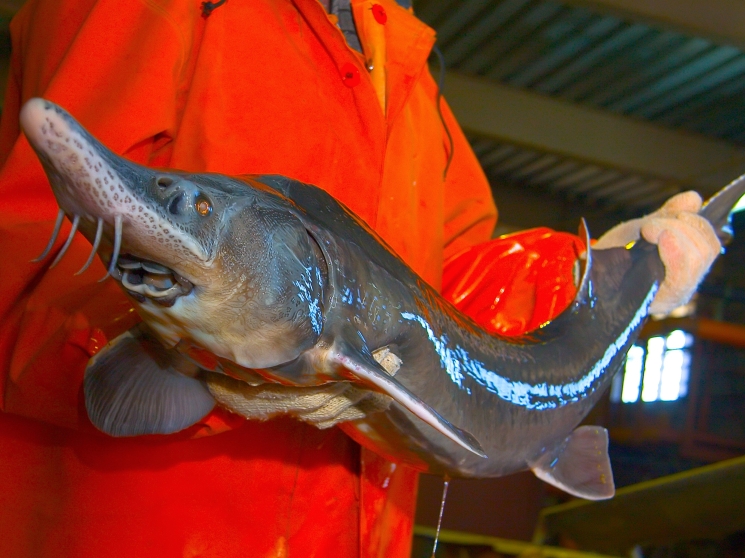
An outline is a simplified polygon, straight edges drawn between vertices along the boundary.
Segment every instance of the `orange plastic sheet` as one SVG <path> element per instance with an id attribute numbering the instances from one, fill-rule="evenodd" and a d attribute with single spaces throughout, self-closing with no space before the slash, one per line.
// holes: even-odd
<path id="1" fill-rule="evenodd" d="M 575 284 L 578 258 L 585 250 L 584 244 L 577 236 L 544 228 L 537 228 L 501 237 L 466 249 L 447 260 L 444 271 L 442 294 L 461 310 L 490 332 L 514 337 L 537 328 L 554 317 L 569 305 L 576 293 Z"/>

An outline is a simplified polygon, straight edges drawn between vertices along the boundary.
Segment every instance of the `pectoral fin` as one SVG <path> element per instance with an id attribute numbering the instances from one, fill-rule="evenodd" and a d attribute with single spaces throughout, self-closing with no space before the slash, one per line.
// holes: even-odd
<path id="1" fill-rule="evenodd" d="M 132 436 L 146 434 L 167 434 L 179 431 L 197 422 L 214 408 L 215 402 L 203 382 L 192 376 L 198 372 L 197 368 L 176 351 L 166 349 L 156 340 L 150 337 L 141 325 L 116 338 L 90 361 L 85 371 L 84 390 L 86 407 L 91 421 L 100 430 L 113 436 Z"/>
<path id="2" fill-rule="evenodd" d="M 376 362 L 372 358 L 368 359 L 340 352 L 335 355 L 334 361 L 352 373 L 355 378 L 389 396 L 416 416 L 454 442 L 462 447 L 483 458 L 488 458 L 477 439 L 469 433 L 454 426 L 390 375 Z"/>
<path id="3" fill-rule="evenodd" d="M 538 478 L 575 496 L 591 500 L 607 499 L 613 497 L 615 490 L 612 472 L 608 454 L 608 434 L 606 429 L 594 426 L 582 426 L 573 431 L 560 446 L 541 455 L 530 467 Z"/>

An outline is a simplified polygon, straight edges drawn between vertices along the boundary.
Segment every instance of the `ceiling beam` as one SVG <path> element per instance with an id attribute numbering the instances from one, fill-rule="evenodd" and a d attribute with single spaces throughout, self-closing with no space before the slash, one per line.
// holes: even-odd
<path id="1" fill-rule="evenodd" d="M 563 0 L 567 4 L 584 6 L 594 10 L 605 11 L 622 17 L 664 27 L 700 37 L 708 38 L 716 42 L 730 44 L 745 49 L 745 2 L 739 0 L 573 0 Z"/>
<path id="2" fill-rule="evenodd" d="M 445 77 L 444 94 L 464 130 L 498 141 L 511 143 L 539 151 L 557 154 L 600 166 L 658 179 L 678 189 L 696 189 L 703 195 L 709 195 L 745 171 L 745 148 L 725 141 L 663 127 L 621 115 L 575 104 L 527 91 L 450 72 Z"/>

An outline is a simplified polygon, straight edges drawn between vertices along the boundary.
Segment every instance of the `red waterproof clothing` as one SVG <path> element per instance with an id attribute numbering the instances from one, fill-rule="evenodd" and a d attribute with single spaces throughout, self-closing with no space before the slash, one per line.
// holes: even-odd
<path id="1" fill-rule="evenodd" d="M 454 141 L 453 161 L 443 181 L 449 145 L 435 105 L 436 87 L 425 65 L 435 33 L 391 0 L 351 1 L 365 55 L 352 51 L 318 0 L 261 0 L 226 2 L 205 19 L 200 14 L 201 0 L 30 0 L 12 23 L 13 58 L 0 131 L 0 191 L 4 211 L 0 226 L 0 396 L 0 555 L 7 557 L 280 557 L 289 556 L 405 558 L 409 552 L 417 474 L 404 467 L 396 467 L 360 448 L 337 429 L 322 431 L 288 419 L 253 424 L 217 411 L 201 424 L 176 435 L 113 440 L 93 430 L 80 403 L 83 366 L 101 345 L 137 322 L 132 309 L 113 281 L 97 284 L 103 266 L 73 277 L 91 248 L 79 237 L 58 267 L 28 263 L 44 247 L 57 208 L 40 166 L 18 128 L 17 112 L 28 97 L 43 96 L 63 106 L 110 148 L 138 162 L 193 171 L 282 174 L 323 187 L 367 221 L 426 280 L 438 287 L 444 258 L 489 237 L 496 214 L 483 173 L 447 107 L 442 111 Z M 378 68 L 367 73 L 368 59 Z"/>

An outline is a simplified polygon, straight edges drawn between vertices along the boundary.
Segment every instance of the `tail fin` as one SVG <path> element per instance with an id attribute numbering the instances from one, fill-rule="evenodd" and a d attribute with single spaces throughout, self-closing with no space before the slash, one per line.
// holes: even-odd
<path id="1" fill-rule="evenodd" d="M 745 193 L 745 175 L 742 175 L 720 190 L 712 197 L 706 201 L 699 214 L 704 217 L 711 223 L 723 245 L 726 245 L 732 238 L 732 231 L 730 221 L 731 211 L 738 201 Z"/>

